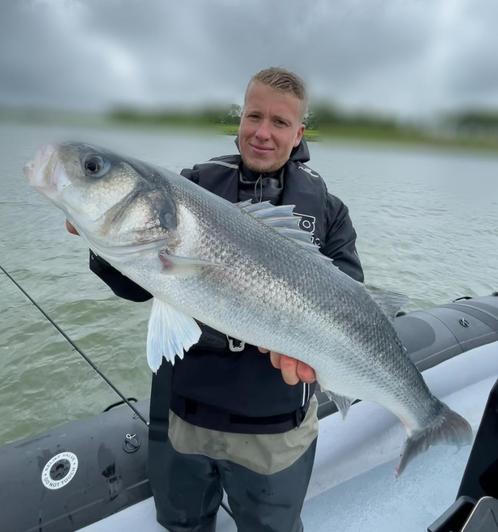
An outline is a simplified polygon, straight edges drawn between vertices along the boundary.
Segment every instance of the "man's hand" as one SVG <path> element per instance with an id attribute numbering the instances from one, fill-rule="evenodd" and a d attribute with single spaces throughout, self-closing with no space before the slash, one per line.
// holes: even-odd
<path id="1" fill-rule="evenodd" d="M 66 228 L 68 232 L 74 235 L 79 235 L 79 234 L 75 227 L 66 219 L 65 224 Z"/>
<path id="2" fill-rule="evenodd" d="M 283 380 L 290 385 L 294 385 L 301 381 L 308 383 L 313 383 L 316 379 L 316 374 L 312 367 L 296 359 L 276 352 L 270 351 L 266 348 L 258 347 L 258 350 L 262 353 L 270 353 L 271 364 L 277 369 L 281 370 Z"/>

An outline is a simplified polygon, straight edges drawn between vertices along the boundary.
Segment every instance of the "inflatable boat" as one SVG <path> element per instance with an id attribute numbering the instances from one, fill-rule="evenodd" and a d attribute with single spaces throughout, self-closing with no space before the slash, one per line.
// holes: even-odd
<path id="1" fill-rule="evenodd" d="M 447 446 L 435 447 L 415 459 L 398 479 L 394 471 L 404 439 L 404 431 L 398 419 L 376 404 L 357 402 L 344 421 L 324 394 L 318 391 L 320 432 L 315 465 L 302 514 L 305 530 L 317 532 L 409 531 L 450 532 L 498 532 L 498 292 L 484 297 L 464 298 L 427 310 L 398 315 L 394 324 L 411 358 L 420 370 L 433 393 L 469 420 L 476 434 L 473 445 L 457 450 Z M 164 531 L 157 522 L 147 474 L 147 453 L 149 437 L 159 439 L 165 435 L 158 418 L 152 416 L 150 430 L 127 406 L 116 404 L 90 418 L 65 424 L 36 436 L 0 447 L 0 530 L 6 532 L 63 532 L 83 529 L 88 532 L 119 531 Z M 217 531 L 234 532 L 236 528 L 226 502 L 219 512 Z M 143 417 L 149 419 L 148 400 L 133 403 Z"/>

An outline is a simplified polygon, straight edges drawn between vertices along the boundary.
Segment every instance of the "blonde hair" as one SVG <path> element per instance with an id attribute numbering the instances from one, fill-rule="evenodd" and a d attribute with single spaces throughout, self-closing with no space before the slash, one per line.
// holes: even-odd
<path id="1" fill-rule="evenodd" d="M 305 84 L 301 77 L 294 73 L 283 68 L 277 67 L 269 67 L 271 68 L 264 69 L 253 75 L 249 82 L 246 90 L 246 94 L 252 82 L 259 82 L 276 90 L 285 93 L 291 94 L 300 100 L 302 108 L 302 117 L 303 119 L 307 111 L 308 99 L 307 92 Z"/>

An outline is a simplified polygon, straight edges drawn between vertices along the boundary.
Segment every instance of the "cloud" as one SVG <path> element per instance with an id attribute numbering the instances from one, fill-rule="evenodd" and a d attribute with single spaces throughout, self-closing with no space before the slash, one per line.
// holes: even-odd
<path id="1" fill-rule="evenodd" d="M 300 0 L 226 0 L 167 2 L 159 0 L 9 0 L 0 6 L 0 105 L 42 105 L 54 107 L 84 109 L 104 109 L 119 103 L 149 106 L 172 104 L 193 105 L 207 101 L 240 103 L 248 78 L 259 69 L 272 65 L 285 66 L 301 74 L 309 83 L 312 95 L 354 109 L 371 109 L 407 116 L 423 115 L 463 105 L 498 106 L 498 70 L 494 66 L 493 52 L 498 44 L 494 25 L 498 12 L 494 0 L 344 0 L 304 2 Z"/>

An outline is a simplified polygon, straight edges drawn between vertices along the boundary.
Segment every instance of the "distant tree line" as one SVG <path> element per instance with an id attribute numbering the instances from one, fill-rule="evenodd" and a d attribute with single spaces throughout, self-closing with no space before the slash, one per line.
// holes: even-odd
<path id="1" fill-rule="evenodd" d="M 447 115 L 444 121 L 446 125 L 460 132 L 469 133 L 473 133 L 498 134 L 498 111 L 494 110 L 468 110 L 461 112 Z"/>
<path id="2" fill-rule="evenodd" d="M 125 122 L 135 122 L 155 124 L 184 125 L 239 125 L 242 110 L 240 105 L 232 104 L 225 106 L 207 106 L 195 109 L 167 109 L 151 111 L 129 108 L 117 108 L 110 113 L 110 117 L 114 120 Z M 338 127 L 367 128 L 389 130 L 395 131 L 400 127 L 395 120 L 368 113 L 345 113 L 328 104 L 319 104 L 310 109 L 305 119 L 307 128 L 313 130 L 326 130 Z"/>
<path id="3" fill-rule="evenodd" d="M 239 105 L 233 104 L 226 106 L 206 106 L 202 108 L 192 109 L 180 109 L 170 108 L 152 111 L 148 111 L 141 109 L 122 107 L 113 109 L 110 114 L 111 119 L 122 122 L 173 125 L 214 125 L 218 124 L 225 125 L 238 125 L 240 120 L 240 114 L 241 110 Z"/>
<path id="4" fill-rule="evenodd" d="M 318 104 L 311 107 L 305 120 L 307 128 L 314 130 L 320 130 L 324 131 L 336 128 L 347 128 L 385 130 L 396 131 L 400 129 L 400 125 L 395 119 L 370 112 L 348 112 L 339 109 L 329 104 Z"/>
<path id="5" fill-rule="evenodd" d="M 362 112 L 352 112 L 341 109 L 327 103 L 318 103 L 311 107 L 305 118 L 309 138 L 332 135 L 358 136 L 368 138 L 392 138 L 412 140 L 425 134 L 425 127 L 421 124 L 409 124 L 399 121 L 395 118 L 366 111 Z M 242 108 L 237 104 L 229 105 L 208 105 L 194 109 L 176 108 L 159 109 L 151 111 L 138 108 L 121 107 L 113 110 L 109 115 L 112 120 L 124 123 L 176 126 L 208 127 L 219 126 L 227 132 L 235 134 L 239 125 Z M 498 111 L 465 111 L 444 116 L 438 123 L 438 127 L 462 136 L 479 137 L 495 137 L 498 133 Z"/>

